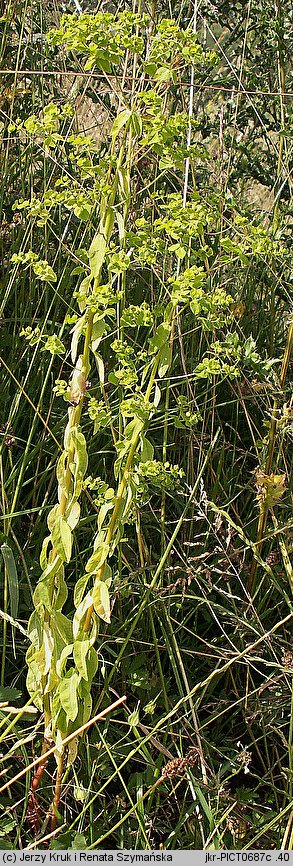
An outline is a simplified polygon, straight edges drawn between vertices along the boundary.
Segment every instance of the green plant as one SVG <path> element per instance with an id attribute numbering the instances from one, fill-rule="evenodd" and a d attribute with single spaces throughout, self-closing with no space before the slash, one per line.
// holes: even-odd
<path id="1" fill-rule="evenodd" d="M 227 71 L 219 72 L 214 53 L 204 52 L 191 30 L 165 18 L 157 25 L 144 16 L 99 14 L 65 17 L 49 37 L 45 63 L 63 67 L 66 47 L 67 74 L 77 76 L 68 99 L 53 78 L 31 99 L 23 98 L 5 120 L 9 141 L 5 168 L 12 176 L 6 195 L 12 220 L 10 261 L 1 302 L 9 332 L 2 367 L 4 424 L 1 433 L 1 504 L 3 515 L 3 613 L 2 682 L 13 670 L 14 684 L 24 680 L 17 661 L 23 654 L 18 622 L 34 610 L 29 623 L 28 688 L 45 719 L 43 745 L 38 738 L 39 764 L 26 795 L 20 825 L 43 840 L 50 811 L 55 846 L 100 846 L 107 839 L 121 847 L 175 846 L 248 845 L 260 832 L 263 844 L 291 835 L 285 822 L 291 799 L 292 731 L 282 712 L 289 693 L 290 653 L 280 656 L 280 644 L 288 646 L 287 621 L 291 611 L 288 530 L 288 446 L 292 421 L 286 388 L 293 329 L 286 340 L 290 258 L 284 212 L 288 221 L 286 198 L 278 197 L 271 219 L 253 208 L 246 198 L 243 142 L 235 137 L 250 121 L 250 100 L 223 103 L 219 141 L 214 97 L 210 134 L 205 131 L 205 106 L 210 83 L 231 87 Z M 25 766 L 20 779 L 32 769 L 25 743 L 38 736 L 37 724 L 27 731 L 20 707 L 15 720 L 0 719 L 10 761 L 20 738 Z M 108 118 L 102 130 L 81 134 L 73 106 L 82 81 L 85 95 Z M 97 707 L 112 700 L 112 689 L 129 696 L 125 710 L 102 730 Z M 55 794 L 40 784 L 53 749 L 57 763 Z M 252 176 L 258 164 L 259 132 L 256 121 L 248 149 Z M 74 813 L 59 837 L 62 787 Z M 269 756 L 272 745 L 287 770 L 278 778 Z M 270 152 L 261 170 L 269 183 L 275 156 Z M 245 40 L 240 75 L 250 84 Z M 187 761 L 189 738 L 197 749 L 193 761 Z M 286 138 L 282 132 L 281 163 L 287 159 Z M 250 47 L 249 11 L 243 34 Z M 191 114 L 195 88 L 198 95 L 195 122 Z M 13 822 L 5 828 L 10 840 L 16 832 Z M 233 7 L 241 33 L 241 13 Z M 65 786 L 74 775 L 74 790 Z M 37 557 L 41 548 L 41 579 Z M 237 40 L 228 50 L 238 52 Z"/>
<path id="2" fill-rule="evenodd" d="M 110 622 L 110 588 L 113 574 L 108 560 L 119 545 L 126 524 L 132 517 L 137 497 L 153 473 L 159 487 L 176 483 L 176 470 L 153 462 L 154 450 L 146 435 L 148 425 L 159 404 L 161 393 L 157 381 L 166 376 L 172 360 L 171 334 L 182 304 L 193 312 L 203 306 L 207 323 L 213 314 L 213 327 L 222 325 L 226 317 L 220 311 L 228 308 L 232 300 L 224 291 L 209 293 L 202 288 L 205 281 L 204 269 L 193 265 L 174 280 L 170 275 L 162 298 L 167 308 L 162 316 L 162 302 L 153 316 L 147 308 L 140 326 L 156 328 L 136 364 L 127 330 L 140 325 L 141 310 L 132 306 L 127 310 L 126 276 L 132 265 L 128 244 L 127 223 L 131 202 L 131 164 L 138 158 L 160 154 L 160 168 L 167 170 L 182 163 L 188 152 L 184 144 L 188 122 L 185 114 L 169 117 L 162 112 L 159 126 L 157 108 L 162 103 L 162 82 L 176 79 L 176 60 L 181 49 L 184 62 L 200 65 L 213 61 L 212 55 L 205 56 L 194 35 L 181 29 L 172 21 L 163 21 L 152 35 L 147 63 L 144 59 L 146 17 L 121 12 L 115 20 L 113 15 L 99 13 L 95 16 L 63 17 L 60 30 L 50 33 L 51 44 L 65 43 L 68 50 L 74 48 L 91 57 L 86 66 L 95 64 L 106 72 L 115 72 L 115 65 L 125 62 L 125 51 L 133 53 L 136 70 L 153 77 L 157 84 L 150 86 L 146 77 L 143 93 L 133 93 L 131 103 L 120 93 L 116 117 L 111 128 L 111 149 L 103 160 L 107 175 L 89 171 L 89 178 L 94 177 L 94 195 L 99 209 L 99 227 L 88 249 L 88 271 L 76 292 L 80 312 L 72 327 L 71 358 L 74 367 L 67 390 L 61 386 L 65 397 L 70 403 L 62 453 L 57 464 L 58 502 L 51 510 L 47 519 L 49 534 L 44 540 L 40 559 L 42 574 L 33 596 L 35 609 L 28 624 L 31 646 L 27 653 L 28 673 L 27 686 L 39 708 L 44 710 L 44 753 L 52 738 L 56 745 L 57 777 L 51 826 L 56 824 L 64 757 L 62 742 L 72 731 L 87 722 L 92 709 L 91 686 L 98 662 L 96 648 L 97 616 L 106 623 Z M 80 516 L 79 500 L 86 478 L 88 460 L 86 441 L 81 429 L 81 420 L 88 389 L 92 356 L 97 359 L 101 393 L 104 398 L 104 364 L 99 352 L 101 341 L 117 317 L 121 316 L 117 340 L 111 345 L 118 362 L 109 379 L 120 391 L 119 437 L 114 441 L 117 454 L 114 471 L 118 489 L 103 489 L 103 500 L 98 513 L 98 529 L 92 554 L 85 565 L 85 574 L 78 579 L 74 590 L 75 612 L 72 620 L 62 612 L 68 596 L 63 567 L 71 561 L 73 538 Z M 52 148 L 61 138 L 58 128 L 61 114 L 53 105 L 45 108 L 40 121 L 35 116 L 25 121 L 24 128 L 27 133 L 42 139 L 44 148 Z M 186 222 L 193 207 L 180 208 L 180 196 L 166 196 L 166 214 L 177 212 L 177 232 L 181 236 L 186 225 L 189 239 L 200 237 L 208 211 L 194 206 L 194 221 Z M 163 218 L 154 221 L 154 232 L 159 241 L 156 265 L 160 266 L 160 254 L 178 257 L 178 248 L 168 241 L 174 230 Z M 42 262 L 42 273 L 35 253 L 13 255 L 12 262 L 31 266 L 39 279 L 54 279 L 53 268 Z M 101 405 L 90 398 L 89 413 L 97 425 L 104 422 L 106 403 Z M 151 251 L 153 241 L 153 226 L 146 220 L 143 226 L 144 246 Z M 48 336 L 44 349 L 64 353 L 63 343 L 55 336 Z M 34 216 L 43 212 L 44 203 L 19 203 Z M 64 182 L 57 202 L 68 205 L 67 189 Z M 139 223 L 136 235 L 136 262 L 141 263 Z M 78 743 L 70 742 L 70 761 L 74 759 Z M 54 197 L 46 192 L 46 208 L 55 203 Z M 33 346 L 37 338 L 29 331 L 24 333 Z M 75 215 L 82 219 L 85 214 L 75 209 Z M 84 346 L 78 356 L 80 341 Z"/>

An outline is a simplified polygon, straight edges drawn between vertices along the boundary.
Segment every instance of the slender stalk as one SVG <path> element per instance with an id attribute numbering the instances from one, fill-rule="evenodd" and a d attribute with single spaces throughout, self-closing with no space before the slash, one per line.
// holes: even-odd
<path id="1" fill-rule="evenodd" d="M 50 742 L 44 739 L 42 746 L 41 756 L 41 760 L 35 773 L 32 779 L 31 786 L 31 793 L 35 793 L 39 786 L 45 769 L 47 765 L 48 759 L 47 753 L 50 748 Z"/>
<path id="2" fill-rule="evenodd" d="M 51 808 L 51 831 L 55 830 L 57 826 L 59 807 L 61 792 L 64 762 L 64 748 L 63 748 L 58 758 L 54 797 L 53 802 Z"/>

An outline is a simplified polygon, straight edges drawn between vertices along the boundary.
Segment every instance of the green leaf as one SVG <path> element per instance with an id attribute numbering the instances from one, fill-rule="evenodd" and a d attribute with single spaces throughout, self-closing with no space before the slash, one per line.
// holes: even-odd
<path id="1" fill-rule="evenodd" d="M 33 600 L 36 607 L 37 607 L 41 604 L 50 612 L 52 608 L 52 601 L 48 585 L 46 581 L 39 581 L 34 592 L 33 596 Z"/>
<path id="2" fill-rule="evenodd" d="M 122 196 L 126 202 L 130 202 L 130 194 L 129 173 L 123 168 L 119 169 L 118 170 L 119 186 Z"/>
<path id="3" fill-rule="evenodd" d="M 74 615 L 72 624 L 73 630 L 73 635 L 74 639 L 76 639 L 81 627 L 81 624 L 86 614 L 88 609 L 92 606 L 93 601 L 91 593 L 88 592 L 86 596 L 82 600 L 79 604 Z"/>
<path id="4" fill-rule="evenodd" d="M 33 611 L 30 617 L 28 624 L 28 635 L 32 645 L 36 648 L 40 647 L 42 639 L 42 619 L 37 611 Z"/>
<path id="5" fill-rule="evenodd" d="M 56 354 L 61 355 L 65 354 L 66 350 L 64 345 L 60 339 L 56 335 L 52 335 L 47 337 L 47 339 L 44 345 L 41 350 L 42 352 L 49 351 L 52 355 Z"/>
<path id="6" fill-rule="evenodd" d="M 74 592 L 74 603 L 77 609 L 83 598 L 84 594 L 86 590 L 87 586 L 90 576 L 89 574 L 85 574 L 81 577 L 80 577 L 75 585 Z"/>
<path id="7" fill-rule="evenodd" d="M 154 79 L 159 82 L 163 82 L 168 81 L 172 78 L 172 70 L 168 67 L 159 67 L 154 74 Z"/>
<path id="8" fill-rule="evenodd" d="M 75 669 L 71 668 L 64 676 L 59 685 L 59 696 L 61 705 L 70 721 L 75 721 L 78 711 L 78 704 L 77 691 L 80 680 L 80 676 Z"/>
<path id="9" fill-rule="evenodd" d="M 86 661 L 87 661 L 87 657 L 90 646 L 90 641 L 86 639 L 84 640 L 75 640 L 73 648 L 73 656 L 76 667 L 80 675 L 86 680 L 88 680 L 88 673 Z"/>
<path id="10" fill-rule="evenodd" d="M 55 632 L 55 636 L 61 639 L 61 641 L 66 645 L 72 643 L 72 624 L 70 620 L 63 614 L 59 611 L 55 610 L 52 614 L 51 619 L 53 628 Z"/>
<path id="11" fill-rule="evenodd" d="M 154 448 L 151 442 L 145 437 L 141 437 L 141 449 L 140 460 L 142 463 L 144 462 L 153 460 L 154 454 Z"/>
<path id="12" fill-rule="evenodd" d="M 71 355 L 72 363 L 75 364 L 77 356 L 78 348 L 78 343 L 81 335 L 85 326 L 86 322 L 85 316 L 81 316 L 75 324 L 73 328 L 71 329 L 70 334 L 72 334 L 71 347 Z M 81 286 L 79 291 L 82 291 Z"/>
<path id="13" fill-rule="evenodd" d="M 149 345 L 149 354 L 153 354 L 163 347 L 164 344 L 168 341 L 170 334 L 170 327 L 167 323 L 163 322 L 158 327 L 155 334 L 151 339 Z"/>
<path id="14" fill-rule="evenodd" d="M 52 534 L 52 542 L 63 562 L 64 561 L 70 562 L 72 549 L 72 533 L 70 528 L 66 520 L 61 515 L 56 520 L 53 527 Z"/>
<path id="15" fill-rule="evenodd" d="M 87 468 L 88 462 L 87 450 L 86 441 L 84 436 L 81 431 L 76 428 L 72 428 L 71 434 L 71 438 L 75 449 L 74 460 L 74 476 L 76 480 L 78 479 L 82 480 L 84 477 Z"/>
<path id="16" fill-rule="evenodd" d="M 161 398 L 161 391 L 157 383 L 156 382 L 155 389 L 154 397 L 153 401 L 155 408 L 157 408 L 160 402 Z"/>
<path id="17" fill-rule="evenodd" d="M 234 241 L 229 238 L 223 238 L 220 243 L 224 250 L 228 252 L 234 253 L 235 256 L 239 257 L 243 264 L 245 265 L 249 264 L 249 259 L 246 255 L 242 247 Z"/>
<path id="18" fill-rule="evenodd" d="M 42 544 L 42 547 L 40 555 L 40 566 L 42 570 L 43 571 L 44 571 L 48 564 L 47 552 L 50 541 L 50 536 L 47 536 L 44 540 Z"/>
<path id="19" fill-rule="evenodd" d="M 107 585 L 103 582 L 105 581 L 97 580 L 96 579 L 92 594 L 94 607 L 95 611 L 100 618 L 104 621 L 109 624 L 111 620 L 110 619 L 110 600 L 109 591 Z"/>
<path id="20" fill-rule="evenodd" d="M 131 117 L 131 127 L 132 125 L 133 132 L 136 137 L 140 137 L 142 133 L 142 119 L 140 115 L 136 112 L 132 112 Z"/>
<path id="21" fill-rule="evenodd" d="M 163 378 L 165 375 L 171 363 L 172 359 L 172 353 L 170 345 L 166 345 L 162 347 L 160 353 L 160 357 L 158 371 L 159 378 Z"/>
<path id="22" fill-rule="evenodd" d="M 63 451 L 58 461 L 57 465 L 56 472 L 58 483 L 60 485 L 61 491 L 67 494 L 66 475 L 65 476 L 66 471 L 67 453 L 66 451 Z"/>
<path id="23" fill-rule="evenodd" d="M 76 501 L 70 506 L 66 513 L 66 519 L 69 526 L 72 531 L 75 528 L 79 521 L 80 513 L 80 506 L 78 502 Z"/>
<path id="24" fill-rule="evenodd" d="M 47 523 L 49 531 L 52 533 L 53 528 L 55 524 L 59 514 L 59 503 L 55 503 L 57 504 L 49 511 L 47 518 Z M 47 540 L 50 541 L 50 537 L 49 539 L 45 539 L 45 543 Z"/>
<path id="25" fill-rule="evenodd" d="M 59 834 L 56 838 L 51 840 L 49 846 L 50 850 L 68 850 L 71 845 L 72 837 L 71 831 L 65 833 Z"/>
<path id="26" fill-rule="evenodd" d="M 60 517 L 60 527 L 61 541 L 63 546 L 66 562 L 70 562 L 71 557 L 72 545 L 72 533 L 70 527 L 64 518 L 65 517 Z"/>
<path id="27" fill-rule="evenodd" d="M 51 669 L 52 657 L 54 649 L 54 638 L 50 626 L 49 622 L 45 621 L 43 625 L 43 643 L 39 654 L 40 666 L 44 657 L 44 662 L 42 666 L 42 672 L 43 676 L 47 675 Z"/>
<path id="28" fill-rule="evenodd" d="M 144 65 L 146 73 L 151 77 L 154 77 L 155 73 L 157 69 L 157 64 L 154 62 L 150 62 L 146 61 Z"/>
<path id="29" fill-rule="evenodd" d="M 22 692 L 17 689 L 18 688 L 10 687 L 4 687 L 0 686 L 0 702 L 9 701 L 9 702 L 13 701 L 14 702 L 21 698 L 22 698 Z"/>
<path id="30" fill-rule="evenodd" d="M 62 648 L 60 655 L 56 662 L 56 672 L 59 678 L 61 679 L 63 675 L 63 671 L 66 666 L 66 664 L 68 657 L 72 654 L 73 648 L 73 644 L 69 644 L 65 646 Z"/>
<path id="31" fill-rule="evenodd" d="M 107 558 L 109 551 L 109 546 L 106 542 L 102 541 L 98 544 L 96 549 L 88 561 L 86 565 L 86 572 L 91 573 L 97 571 L 103 564 Z"/>
<path id="32" fill-rule="evenodd" d="M 181 260 L 185 257 L 187 251 L 185 247 L 181 244 L 179 242 L 168 247 L 170 253 L 171 252 L 175 252 L 176 256 Z"/>
<path id="33" fill-rule="evenodd" d="M 76 850 L 85 850 L 88 848 L 88 844 L 86 838 L 83 834 L 76 832 L 73 837 L 71 845 L 71 849 Z"/>
<path id="34" fill-rule="evenodd" d="M 104 261 L 107 244 L 105 235 L 104 235 L 99 231 L 93 240 L 90 246 L 89 251 L 89 259 L 91 270 L 91 275 L 96 278 L 99 278 L 102 266 Z"/>
<path id="35" fill-rule="evenodd" d="M 17 820 L 8 815 L 7 815 L 0 819 L 0 835 L 1 837 L 5 837 L 7 833 L 11 832 L 17 825 Z"/>
<path id="36" fill-rule="evenodd" d="M 79 696 L 79 712 L 77 718 L 75 722 L 75 726 L 78 727 L 86 723 L 91 716 L 92 708 L 92 698 L 90 692 L 90 684 L 82 678 L 80 681 L 78 692 Z"/>
<path id="37" fill-rule="evenodd" d="M 110 509 L 111 511 L 114 506 L 114 501 L 105 501 L 101 506 L 99 511 L 98 520 L 98 526 L 99 532 L 101 529 L 104 521 Z"/>
<path id="38" fill-rule="evenodd" d="M 104 385 L 105 379 L 105 374 L 104 363 L 100 355 L 95 354 L 95 358 L 100 382 L 101 385 Z"/>
<path id="39" fill-rule="evenodd" d="M 93 323 L 92 337 L 91 348 L 94 353 L 100 344 L 102 337 L 105 332 L 106 328 L 106 322 L 102 319 L 95 316 Z"/>
<path id="40" fill-rule="evenodd" d="M 93 646 L 89 648 L 89 652 L 87 658 L 87 664 L 88 680 L 90 684 L 91 684 L 97 670 L 98 664 L 98 656 L 97 652 Z"/>
<path id="41" fill-rule="evenodd" d="M 130 109 L 125 109 L 121 111 L 115 119 L 111 131 L 111 136 L 114 143 L 120 131 L 127 123 L 131 117 L 131 113 Z"/>

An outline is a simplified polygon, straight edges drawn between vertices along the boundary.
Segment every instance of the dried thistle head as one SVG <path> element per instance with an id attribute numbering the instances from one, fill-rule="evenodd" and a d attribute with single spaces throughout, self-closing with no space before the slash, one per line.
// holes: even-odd
<path id="1" fill-rule="evenodd" d="M 187 758 L 179 757 L 168 762 L 165 766 L 162 771 L 162 777 L 171 779 L 184 774 L 185 770 L 188 765 L 188 761 Z"/>
<path id="2" fill-rule="evenodd" d="M 258 468 L 255 473 L 257 488 L 257 499 L 261 509 L 274 507 L 282 497 L 286 489 L 286 475 L 282 474 L 278 475 L 274 473 L 266 474 L 262 469 Z"/>
<path id="3" fill-rule="evenodd" d="M 177 776 L 183 775 L 186 769 L 195 767 L 199 763 L 200 755 L 198 748 L 192 746 L 188 751 L 185 758 L 181 757 L 176 758 L 171 761 L 169 761 L 163 769 L 162 774 L 163 778 L 173 778 Z"/>

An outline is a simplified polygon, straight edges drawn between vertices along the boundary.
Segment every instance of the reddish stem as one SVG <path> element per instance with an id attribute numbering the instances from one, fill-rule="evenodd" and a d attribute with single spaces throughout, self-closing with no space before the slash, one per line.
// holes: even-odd
<path id="1" fill-rule="evenodd" d="M 35 792 L 38 788 L 40 784 L 44 771 L 47 765 L 48 760 L 47 753 L 50 747 L 50 745 L 47 740 L 44 740 L 42 748 L 42 755 L 44 756 L 42 760 L 39 764 L 32 779 L 31 786 L 31 792 Z"/>

